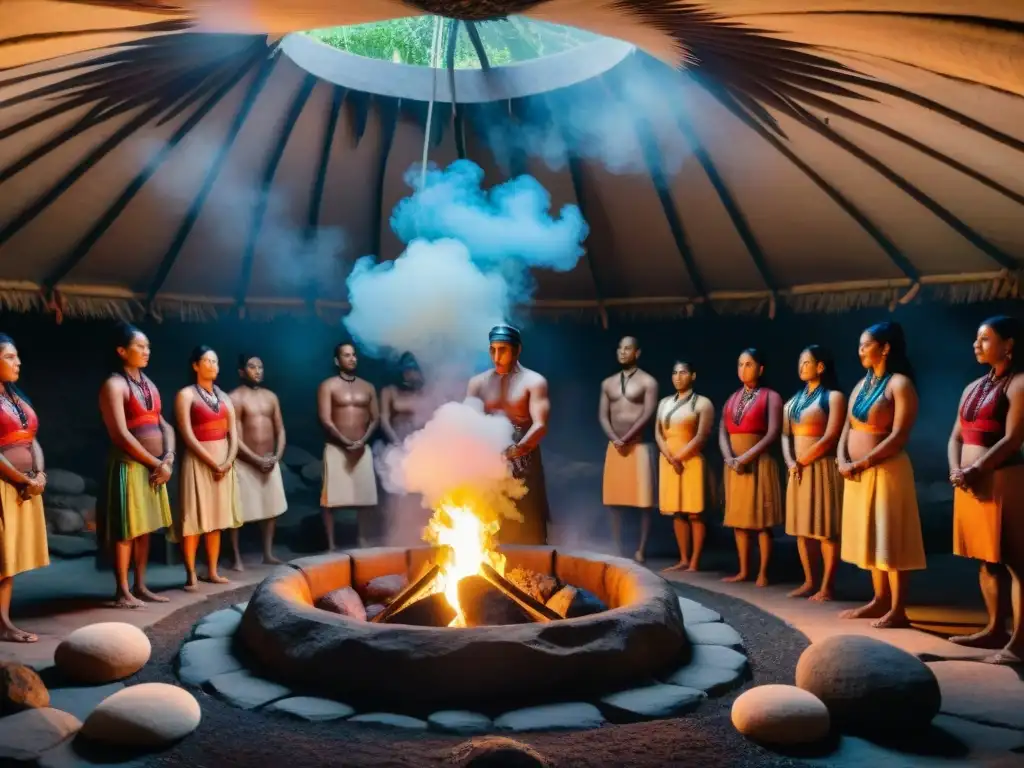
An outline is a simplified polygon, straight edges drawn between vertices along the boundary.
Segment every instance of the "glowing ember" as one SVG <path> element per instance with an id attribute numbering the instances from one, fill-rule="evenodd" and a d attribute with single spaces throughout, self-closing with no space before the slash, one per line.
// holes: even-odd
<path id="1" fill-rule="evenodd" d="M 468 502 L 459 503 L 449 496 L 438 505 L 424 533 L 424 541 L 442 550 L 438 561 L 441 571 L 437 580 L 437 591 L 443 591 L 449 604 L 456 612 L 456 617 L 448 626 L 465 626 L 464 616 L 458 598 L 458 583 L 463 578 L 479 574 L 483 563 L 487 563 L 500 574 L 504 575 L 505 557 L 495 551 L 496 535 L 500 527 L 500 518 L 494 514 L 488 515 L 483 511 L 486 507 Z"/>

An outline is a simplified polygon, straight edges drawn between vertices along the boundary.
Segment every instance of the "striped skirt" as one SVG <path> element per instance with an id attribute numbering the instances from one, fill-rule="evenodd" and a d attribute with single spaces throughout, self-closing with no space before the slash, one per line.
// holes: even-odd
<path id="1" fill-rule="evenodd" d="M 133 460 L 120 450 L 112 450 L 108 458 L 105 480 L 97 516 L 97 540 L 107 545 L 120 541 L 126 541 L 170 527 L 172 523 L 167 487 L 163 485 L 154 488 L 150 483 L 150 470 L 143 465 Z"/>
<path id="2" fill-rule="evenodd" d="M 799 479 L 791 474 L 788 481 L 786 496 L 786 523 L 785 528 L 787 535 L 825 540 L 836 540 L 840 535 L 843 497 L 843 479 L 839 472 L 834 457 L 822 457 L 803 468 Z"/>
<path id="3" fill-rule="evenodd" d="M 902 452 L 883 463 L 867 470 L 854 480 L 844 480 L 842 523 L 841 559 L 862 568 L 889 571 L 923 570 L 927 567 L 912 464 L 906 453 Z"/>
<path id="4" fill-rule="evenodd" d="M 50 565 L 43 500 L 40 495 L 27 500 L 21 500 L 19 488 L 0 480 L 0 578 L 5 579 L 21 573 Z"/>

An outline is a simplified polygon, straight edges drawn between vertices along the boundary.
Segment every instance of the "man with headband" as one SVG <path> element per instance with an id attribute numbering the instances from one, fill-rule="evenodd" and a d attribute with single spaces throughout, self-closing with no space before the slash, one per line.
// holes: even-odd
<path id="1" fill-rule="evenodd" d="M 545 544 L 547 539 L 548 505 L 541 454 L 539 445 L 547 431 L 550 409 L 548 382 L 538 373 L 522 366 L 519 361 L 522 346 L 520 332 L 514 327 L 503 324 L 493 327 L 489 334 L 490 354 L 494 369 L 473 377 L 469 383 L 467 396 L 482 400 L 487 413 L 503 413 L 512 423 L 514 428 L 513 443 L 505 453 L 512 465 L 514 476 L 523 480 L 527 489 L 526 495 L 515 503 L 523 517 L 523 521 L 503 520 L 498 539 L 504 544 Z"/>

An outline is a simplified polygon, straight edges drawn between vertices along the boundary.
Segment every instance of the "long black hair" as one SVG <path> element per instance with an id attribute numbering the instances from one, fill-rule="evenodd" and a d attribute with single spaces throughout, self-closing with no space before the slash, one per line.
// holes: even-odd
<path id="1" fill-rule="evenodd" d="M 884 321 L 864 329 L 880 346 L 889 345 L 889 353 L 886 359 L 886 373 L 905 375 L 911 382 L 915 383 L 916 375 L 908 354 L 904 332 L 900 323 L 889 321 Z"/>
<path id="2" fill-rule="evenodd" d="M 1018 319 L 1010 316 L 1001 315 L 988 318 L 981 325 L 986 326 L 996 333 L 1004 341 L 1013 341 L 1013 348 L 1008 367 L 1008 373 L 1015 374 L 1024 371 L 1024 327 Z"/>
<path id="3" fill-rule="evenodd" d="M 5 382 L 3 386 L 9 398 L 18 398 L 30 405 L 31 401 L 25 395 L 15 382 Z M 16 348 L 16 345 L 12 337 L 4 333 L 0 333 L 0 349 L 4 346 L 10 346 Z"/>
<path id="4" fill-rule="evenodd" d="M 189 359 L 191 376 L 194 383 L 197 381 L 197 373 L 192 366 L 197 365 L 205 354 L 209 352 L 216 352 L 209 345 L 201 344 L 193 349 Z"/>
<path id="5" fill-rule="evenodd" d="M 115 325 L 112 337 L 111 366 L 114 371 L 120 373 L 124 367 L 124 360 L 117 352 L 117 348 L 127 348 L 136 336 L 144 333 L 137 327 L 124 321 L 118 321 Z"/>

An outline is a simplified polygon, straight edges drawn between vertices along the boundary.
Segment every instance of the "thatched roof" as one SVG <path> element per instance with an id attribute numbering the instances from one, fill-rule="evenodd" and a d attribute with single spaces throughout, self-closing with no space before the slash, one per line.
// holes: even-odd
<path id="1" fill-rule="evenodd" d="M 292 3 L 252 0 L 245 20 L 224 0 L 215 34 L 188 9 L 204 3 L 6 1 L 0 18 L 0 192 L 0 306 L 94 316 L 145 312 L 201 319 L 239 310 L 253 317 L 285 311 L 344 312 L 346 269 L 362 254 L 394 259 L 403 247 L 387 224 L 392 206 L 409 192 L 403 175 L 421 156 L 429 100 L 435 94 L 429 157 L 441 166 L 461 156 L 480 164 L 490 185 L 525 171 L 551 192 L 553 208 L 579 203 L 591 228 L 586 257 L 569 273 L 537 273 L 537 309 L 551 312 L 773 312 L 778 305 L 825 311 L 935 297 L 958 302 L 1019 295 L 1018 272 L 1024 263 L 1024 6 L 1013 0 L 752 0 L 618 3 L 623 41 L 601 38 L 555 55 L 502 67 L 491 66 L 480 48 L 481 69 L 433 70 L 347 54 L 289 30 L 409 14 L 406 6 L 381 0 L 357 4 L 356 17 L 325 0 Z M 603 3 L 558 0 L 529 7 L 529 16 L 610 33 L 616 25 Z M 629 44 L 645 45 L 656 57 L 687 59 L 679 72 Z"/>

